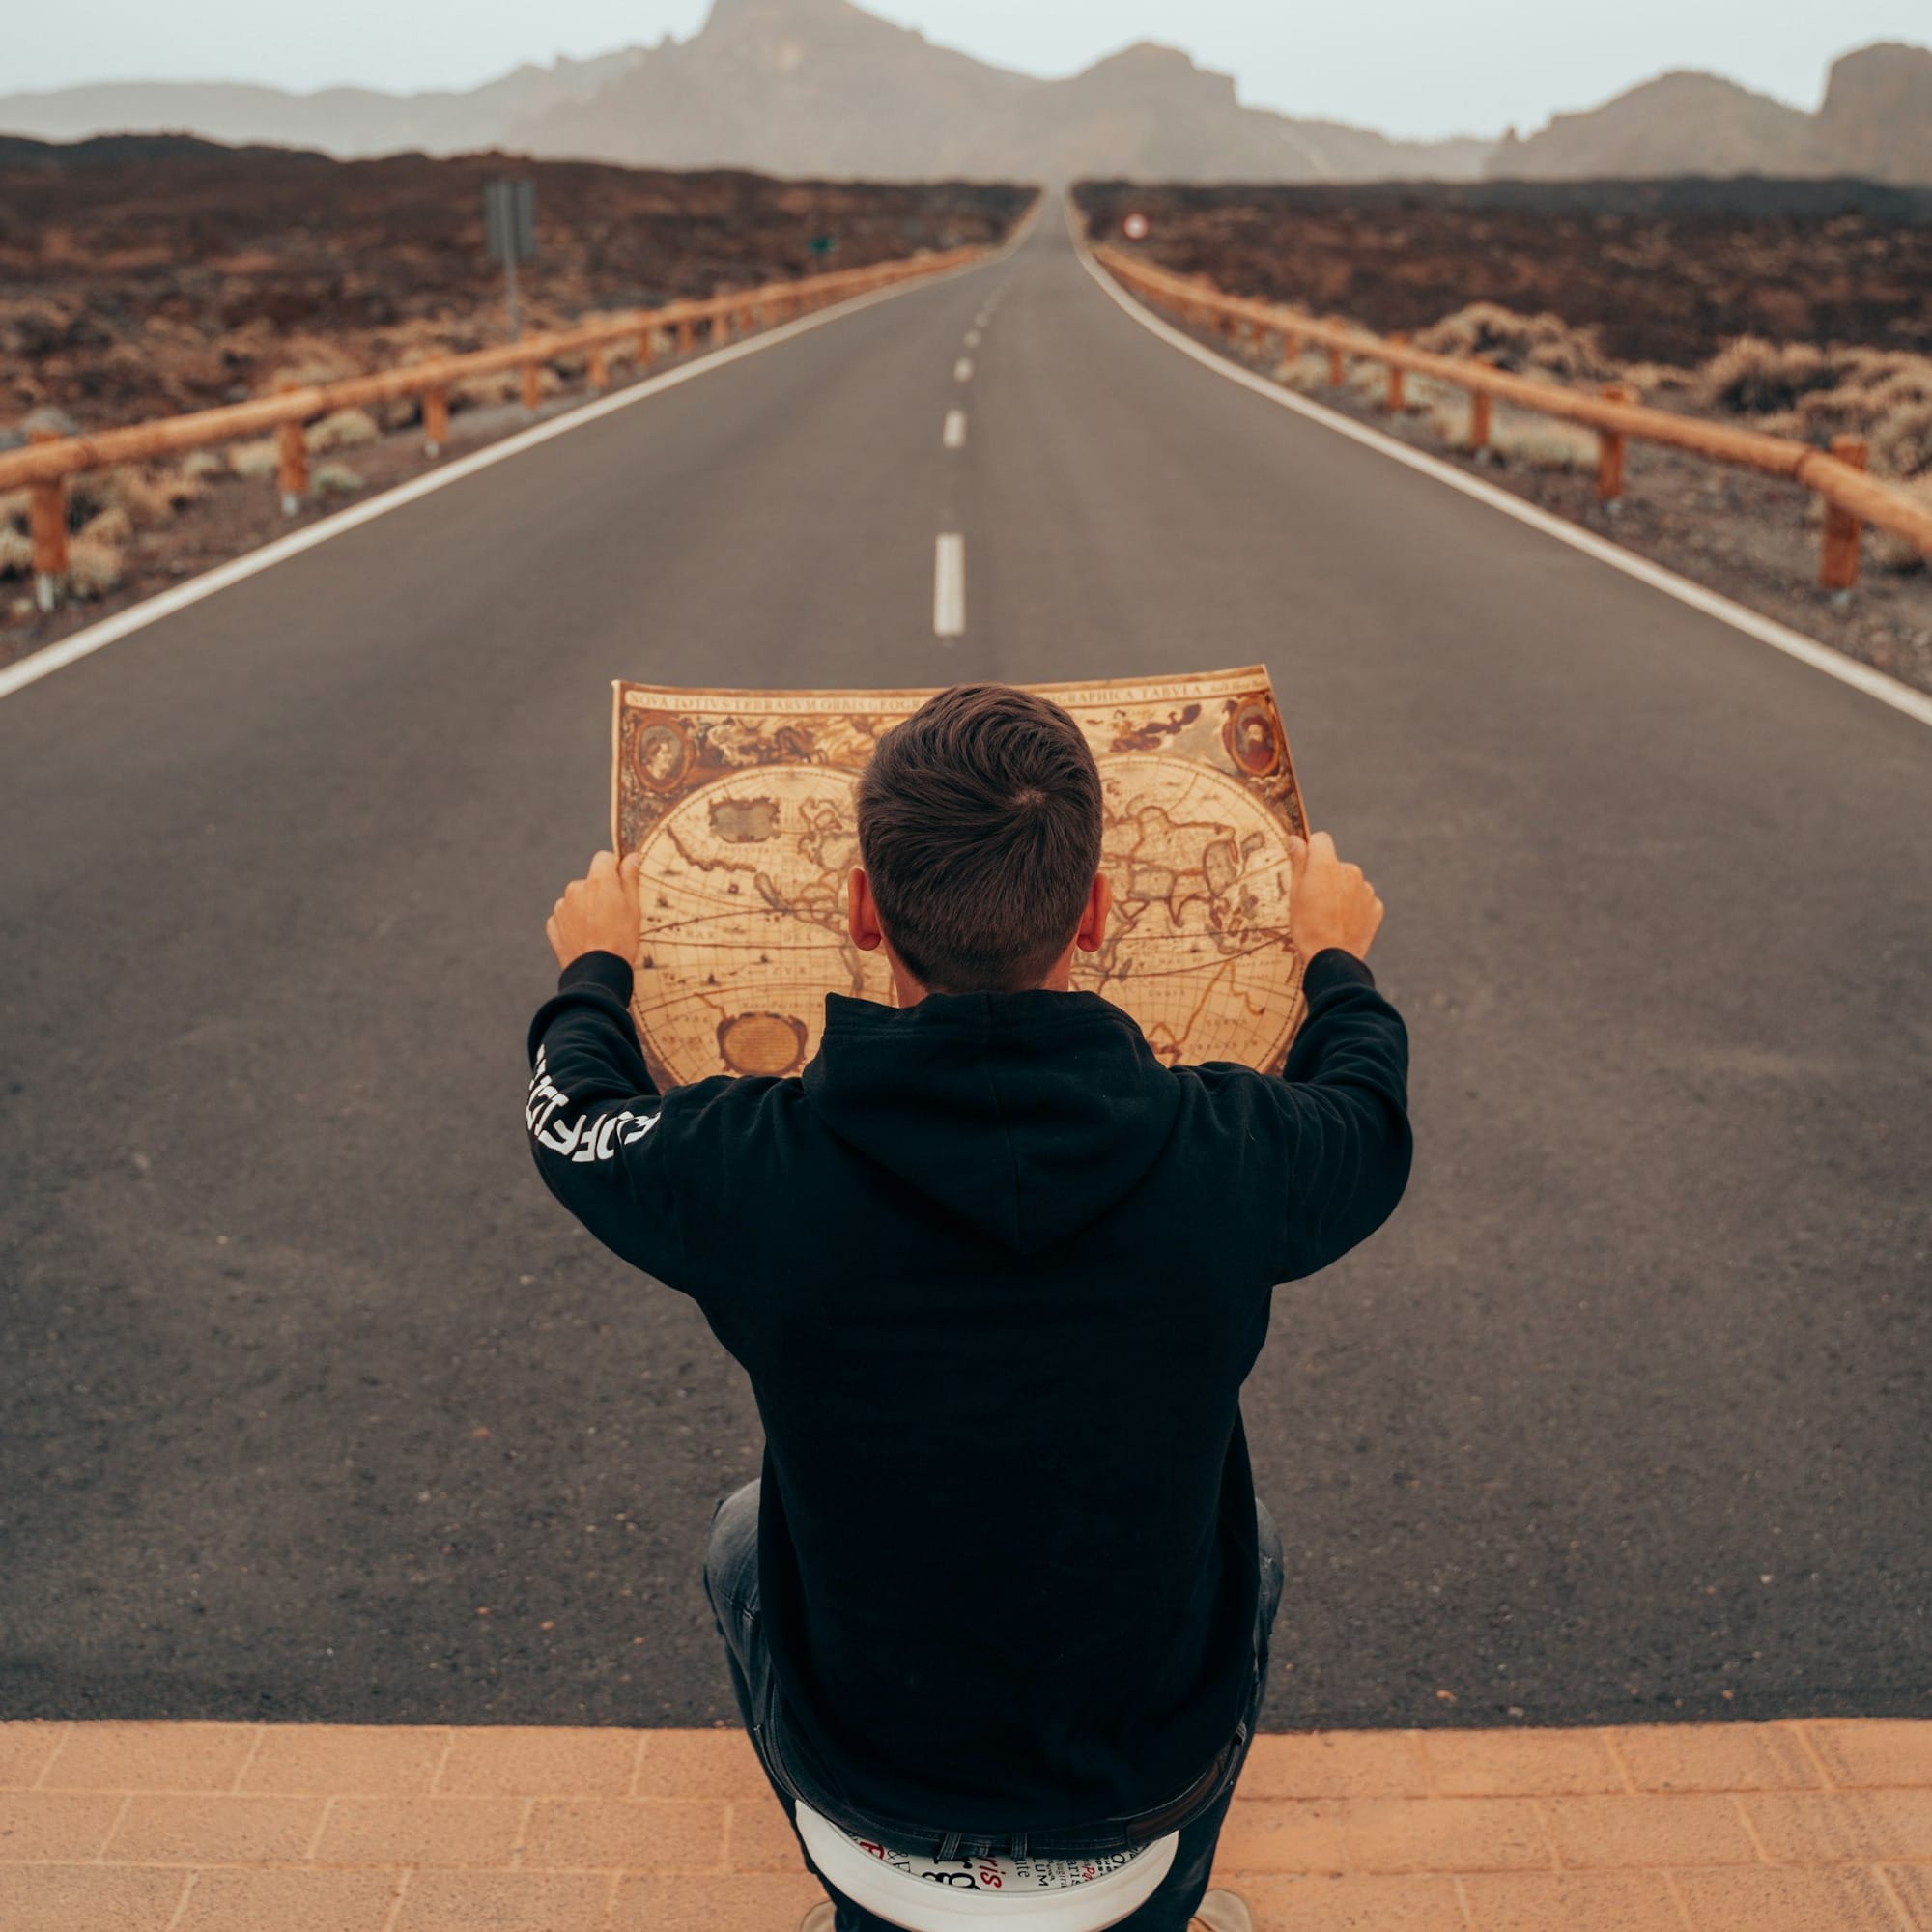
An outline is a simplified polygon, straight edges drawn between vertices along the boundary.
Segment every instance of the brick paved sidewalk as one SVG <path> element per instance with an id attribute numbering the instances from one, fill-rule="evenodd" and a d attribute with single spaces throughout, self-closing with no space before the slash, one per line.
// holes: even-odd
<path id="1" fill-rule="evenodd" d="M 805 1909 L 823 1895 L 738 1732 L 0 1723 L 0 1925 L 7 1932 L 793 1932 Z M 1878 1720 L 1561 1731 L 1348 1733 L 1258 1738 L 1223 1837 L 1216 1877 L 1251 1899 L 1260 1932 L 1932 1932 L 1932 1723 Z"/>

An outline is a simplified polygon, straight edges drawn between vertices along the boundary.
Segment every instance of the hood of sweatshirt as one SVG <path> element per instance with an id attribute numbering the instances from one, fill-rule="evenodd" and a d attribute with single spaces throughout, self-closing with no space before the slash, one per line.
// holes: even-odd
<path id="1" fill-rule="evenodd" d="M 830 1131 L 916 1189 L 1019 1253 L 1033 1253 L 1098 1220 L 1136 1186 L 1163 1152 L 1179 1104 L 1179 1082 L 1160 1065 L 1130 1016 L 1095 993 L 1028 991 L 999 994 L 931 995 L 905 1010 L 829 994 L 822 1047 L 802 1073 L 807 1100 Z"/>

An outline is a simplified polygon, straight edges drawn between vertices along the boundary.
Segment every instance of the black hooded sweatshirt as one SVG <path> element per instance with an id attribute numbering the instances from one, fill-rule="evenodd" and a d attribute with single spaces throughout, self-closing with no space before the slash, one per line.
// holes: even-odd
<path id="1" fill-rule="evenodd" d="M 1087 992 L 934 995 L 904 1010 L 831 995 L 822 1048 L 798 1077 L 712 1079 L 656 1094 L 628 1013 L 632 970 L 609 952 L 578 959 L 533 1020 L 527 1126 L 544 1182 L 607 1247 L 694 1301 L 751 1381 L 766 1432 L 758 1552 L 761 1598 L 785 1719 L 860 1814 L 980 1833 L 1074 1831 L 1155 1807 L 1190 1789 L 1235 1734 L 1249 1691 L 1257 1572 L 1254 1492 L 1237 1394 L 1266 1337 L 1273 1285 L 1313 1274 L 1372 1234 L 1396 1207 L 1409 1174 L 1406 1030 L 1359 959 L 1331 950 L 1307 966 L 1308 1015 L 1281 1078 L 1231 1064 L 1165 1066 L 1122 1009 Z"/>

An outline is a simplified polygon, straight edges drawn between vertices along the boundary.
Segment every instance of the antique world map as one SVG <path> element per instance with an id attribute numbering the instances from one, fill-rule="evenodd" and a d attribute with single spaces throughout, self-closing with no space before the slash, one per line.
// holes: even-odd
<path id="1" fill-rule="evenodd" d="M 793 1075 L 816 1053 L 829 991 L 891 1004 L 895 994 L 883 953 L 860 952 L 845 933 L 847 875 L 861 863 L 855 814 L 857 781 L 879 735 L 932 695 L 929 691 L 699 692 L 617 681 L 613 696 L 613 843 L 620 855 L 640 852 L 641 936 L 633 1010 L 647 1062 L 660 1085 L 679 1085 L 720 1074 Z M 1066 709 L 1089 738 L 1101 775 L 1105 816 L 1102 867 L 1114 888 L 1114 912 L 1102 950 L 1075 955 L 1074 984 L 1122 1006 L 1167 1064 L 1229 1061 L 1278 1070 L 1301 1016 L 1301 963 L 1290 946 L 1288 836 L 1306 830 L 1302 804 L 1267 672 L 1257 668 L 1170 679 L 1030 686 Z"/>

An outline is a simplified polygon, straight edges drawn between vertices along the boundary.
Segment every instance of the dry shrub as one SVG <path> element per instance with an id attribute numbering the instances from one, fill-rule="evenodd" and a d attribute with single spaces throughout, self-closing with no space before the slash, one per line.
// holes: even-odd
<path id="1" fill-rule="evenodd" d="M 106 481 L 112 506 L 128 523 L 129 530 L 136 525 L 148 526 L 166 521 L 173 507 L 164 490 L 138 469 L 125 469 L 109 472 Z"/>
<path id="2" fill-rule="evenodd" d="M 227 466 L 230 472 L 239 477 L 253 479 L 270 477 L 276 474 L 279 463 L 277 440 L 273 436 L 231 445 L 227 453 Z"/>
<path id="3" fill-rule="evenodd" d="M 1857 429 L 1871 429 L 1894 410 L 1932 400 L 1932 358 L 1856 349 L 1840 353 L 1832 362 L 1833 384 L 1805 396 L 1799 405 L 1800 413 L 1812 423 L 1842 421 Z"/>
<path id="4" fill-rule="evenodd" d="M 1898 357 L 1898 364 L 1866 384 L 1866 391 L 1882 413 L 1918 405 L 1932 404 L 1932 357 Z"/>
<path id="5" fill-rule="evenodd" d="M 1806 343 L 1773 344 L 1752 336 L 1735 340 L 1702 370 L 1697 399 L 1709 407 L 1753 416 L 1759 429 L 1824 446 L 1840 437 L 1858 437 L 1867 441 L 1871 471 L 1890 481 L 1932 476 L 1932 357 L 1861 347 L 1822 349 Z M 1900 539 L 1876 537 L 1896 569 L 1920 569 L 1923 558 Z"/>
<path id="6" fill-rule="evenodd" d="M 1887 413 L 1871 438 L 1870 466 L 1876 473 L 1890 478 L 1911 479 L 1932 469 L 1932 400 L 1907 404 Z"/>
<path id="7" fill-rule="evenodd" d="M 1910 477 L 1932 468 L 1932 358 L 1856 351 L 1843 359 L 1837 385 L 1805 394 L 1792 413 L 1764 422 L 1762 427 L 1824 445 L 1837 436 L 1860 436 L 1870 441 L 1872 467 L 1880 475 Z"/>
<path id="8" fill-rule="evenodd" d="M 1433 415 L 1453 406 L 1468 394 L 1459 386 L 1429 377 L 1410 374 L 1406 387 L 1407 406 L 1410 412 Z"/>
<path id="9" fill-rule="evenodd" d="M 111 472 L 99 470 L 75 472 L 65 479 L 67 515 L 70 526 L 76 529 L 114 504 L 115 499 L 111 483 Z"/>
<path id="10" fill-rule="evenodd" d="M 1695 400 L 1719 411 L 1795 424 L 1813 438 L 1872 430 L 1893 412 L 1932 401 L 1932 357 L 1858 347 L 1823 349 L 1804 342 L 1774 344 L 1755 337 L 1740 337 L 1698 372 Z"/>
<path id="11" fill-rule="evenodd" d="M 1503 403 L 1493 407 L 1488 448 L 1498 463 L 1526 469 L 1564 471 L 1594 470 L 1599 453 L 1595 432 L 1560 419 L 1544 417 Z M 1472 449 L 1473 402 L 1468 392 L 1447 384 L 1428 384 L 1421 398 L 1433 433 L 1452 450 L 1467 453 Z"/>
<path id="12" fill-rule="evenodd" d="M 1775 434 L 1791 434 L 1808 441 L 1824 442 L 1838 435 L 1863 435 L 1873 428 L 1877 414 L 1872 392 L 1855 387 L 1841 387 L 1815 391 L 1803 397 L 1796 409 L 1760 425 Z"/>
<path id="13" fill-rule="evenodd" d="M 25 487 L 0 495 L 0 531 L 11 527 L 25 530 L 29 527 L 31 506 L 31 492 Z"/>
<path id="14" fill-rule="evenodd" d="M 1328 364 L 1325 353 L 1304 351 L 1297 358 L 1279 363 L 1273 371 L 1274 379 L 1279 383 L 1301 393 L 1314 394 L 1328 387 Z"/>
<path id="15" fill-rule="evenodd" d="M 1773 343 L 1752 335 L 1735 338 L 1702 369 L 1701 399 L 1707 406 L 1729 413 L 1758 416 L 1793 410 L 1811 392 L 1836 386 L 1843 365 L 1830 361 L 1822 351 L 1810 343 Z"/>
<path id="16" fill-rule="evenodd" d="M 1484 301 L 1467 305 L 1415 336 L 1415 346 L 1429 353 L 1478 359 L 1499 369 L 1525 374 L 1542 374 L 1562 381 L 1605 381 L 1616 372 L 1605 356 L 1595 327 L 1574 327 L 1550 312 L 1526 317 L 1498 303 Z"/>
<path id="17" fill-rule="evenodd" d="M 1499 462 L 1527 469 L 1571 471 L 1595 469 L 1600 451 L 1596 433 L 1577 424 L 1498 408 L 1493 413 L 1490 445 Z"/>
<path id="18" fill-rule="evenodd" d="M 1429 410 L 1430 426 L 1435 435 L 1452 449 L 1467 451 L 1471 446 L 1472 406 L 1466 392 L 1459 393 L 1451 392 L 1434 401 Z"/>
<path id="19" fill-rule="evenodd" d="M 231 466 L 221 453 L 212 449 L 203 448 L 190 451 L 185 457 L 180 467 L 180 472 L 185 486 L 191 489 L 201 481 L 231 473 Z"/>
<path id="20" fill-rule="evenodd" d="M 109 548 L 118 549 L 129 541 L 133 534 L 133 522 L 126 508 L 115 505 L 103 510 L 80 526 L 75 541 L 85 540 Z"/>
<path id="21" fill-rule="evenodd" d="M 469 379 L 452 385 L 449 394 L 452 412 L 467 407 L 490 407 L 519 401 L 522 391 L 521 372 L 514 369 Z M 556 369 L 544 363 L 538 370 L 538 390 L 541 398 L 559 394 L 565 385 Z"/>
<path id="22" fill-rule="evenodd" d="M 122 554 L 118 547 L 83 533 L 70 545 L 68 585 L 73 595 L 84 600 L 103 597 L 119 587 L 125 576 Z"/>
<path id="23" fill-rule="evenodd" d="M 305 430 L 305 440 L 311 452 L 326 453 L 369 445 L 379 440 L 381 432 L 376 420 L 367 411 L 348 408 L 322 418 Z"/>
<path id="24" fill-rule="evenodd" d="M 23 532 L 9 526 L 0 526 L 0 579 L 12 576 L 27 577 L 33 574 L 34 553 L 32 542 Z"/>
<path id="25" fill-rule="evenodd" d="M 515 372 L 505 371 L 467 379 L 451 386 L 449 401 L 452 412 L 464 408 L 481 408 L 497 406 L 515 399 L 520 391 L 520 379 Z"/>
<path id="26" fill-rule="evenodd" d="M 355 494 L 365 487 L 365 479 L 357 472 L 342 465 L 327 465 L 316 469 L 311 478 L 311 486 L 315 495 L 320 498 Z"/>
<path id="27" fill-rule="evenodd" d="M 166 469 L 150 470 L 128 468 L 109 472 L 105 493 L 110 506 L 125 512 L 133 526 L 144 527 L 166 523 L 179 508 L 198 497 L 200 489 L 179 469 Z"/>

